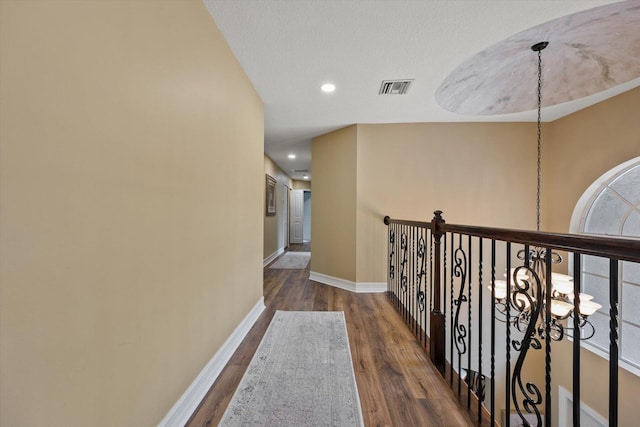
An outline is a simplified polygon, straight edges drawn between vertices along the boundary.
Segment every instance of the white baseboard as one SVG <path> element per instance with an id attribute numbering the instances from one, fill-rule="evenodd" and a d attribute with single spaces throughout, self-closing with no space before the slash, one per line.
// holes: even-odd
<path id="1" fill-rule="evenodd" d="M 215 381 L 222 370 L 265 308 L 264 301 L 262 297 L 245 317 L 188 388 L 159 424 L 158 427 L 183 427 L 187 422 Z"/>
<path id="2" fill-rule="evenodd" d="M 263 267 L 265 267 L 279 256 L 285 252 L 285 248 L 281 248 L 279 249 L 264 259 L 263 263 Z"/>
<path id="3" fill-rule="evenodd" d="M 386 292 L 387 288 L 387 284 L 383 282 L 355 282 L 319 273 L 311 271 L 309 279 L 318 282 L 342 289 L 356 293 L 377 293 Z"/>

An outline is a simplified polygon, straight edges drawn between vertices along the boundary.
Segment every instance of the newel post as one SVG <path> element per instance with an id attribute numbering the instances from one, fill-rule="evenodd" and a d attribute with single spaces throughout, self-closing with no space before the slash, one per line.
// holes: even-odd
<path id="1" fill-rule="evenodd" d="M 442 255 L 441 240 L 444 233 L 442 230 L 445 221 L 442 217 L 442 211 L 438 210 L 434 212 L 434 217 L 431 222 L 432 224 L 432 234 L 434 242 L 433 284 L 433 308 L 430 314 L 430 356 L 432 361 L 441 374 L 445 375 L 445 317 L 441 306 L 443 279 L 441 276 L 441 267 Z"/>

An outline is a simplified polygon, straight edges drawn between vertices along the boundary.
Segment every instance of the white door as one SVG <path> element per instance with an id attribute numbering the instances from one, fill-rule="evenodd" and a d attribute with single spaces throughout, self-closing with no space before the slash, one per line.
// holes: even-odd
<path id="1" fill-rule="evenodd" d="M 303 242 L 311 242 L 311 191 L 304 190 L 303 223 Z"/>
<path id="2" fill-rule="evenodd" d="M 289 194 L 290 188 L 283 184 L 282 210 L 280 211 L 282 214 L 282 221 L 280 230 L 282 231 L 281 237 L 282 241 L 282 246 L 278 246 L 280 247 L 287 248 L 289 245 Z"/>
<path id="3" fill-rule="evenodd" d="M 291 190 L 291 210 L 290 233 L 290 243 L 303 243 L 303 228 L 304 206 L 304 190 Z"/>

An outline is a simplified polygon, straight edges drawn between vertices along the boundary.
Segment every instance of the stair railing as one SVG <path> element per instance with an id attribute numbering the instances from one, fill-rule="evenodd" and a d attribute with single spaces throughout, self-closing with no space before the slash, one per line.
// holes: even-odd
<path id="1" fill-rule="evenodd" d="M 383 218 L 388 228 L 388 261 L 387 294 L 434 363 L 479 425 L 510 427 L 512 416 L 519 425 L 552 426 L 551 360 L 553 343 L 569 337 L 572 341 L 572 416 L 574 426 L 580 426 L 580 345 L 596 332 L 586 314 L 586 297 L 583 293 L 582 263 L 586 256 L 606 259 L 608 267 L 608 307 L 603 307 L 609 318 L 609 352 L 608 417 L 610 426 L 618 426 L 619 285 L 621 270 L 631 263 L 640 263 L 640 240 L 634 239 L 540 232 L 461 225 L 447 224 L 438 210 L 431 222 L 423 222 Z M 568 253 L 573 292 L 558 293 L 550 273 L 563 252 Z M 544 356 L 543 369 L 537 374 L 543 384 L 525 378 L 524 363 L 536 354 Z M 562 316 L 552 309 L 563 297 L 570 314 Z"/>

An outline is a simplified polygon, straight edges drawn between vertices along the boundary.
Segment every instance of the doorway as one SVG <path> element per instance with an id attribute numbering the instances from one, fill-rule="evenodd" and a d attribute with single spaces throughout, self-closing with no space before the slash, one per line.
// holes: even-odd
<path id="1" fill-rule="evenodd" d="M 311 191 L 300 189 L 298 190 L 291 190 L 290 231 L 290 243 L 297 244 L 307 243 L 311 242 Z"/>
<path id="2" fill-rule="evenodd" d="M 303 199 L 303 242 L 307 243 L 311 242 L 311 191 L 307 190 L 304 190 Z"/>

